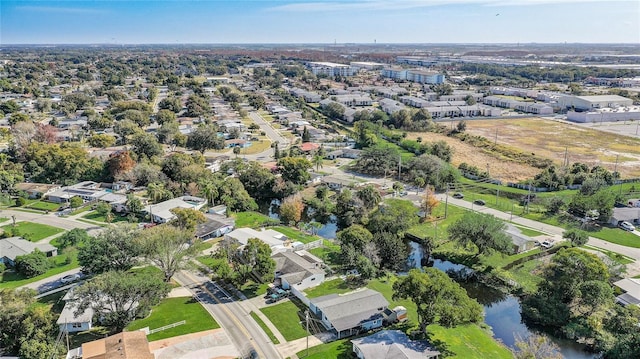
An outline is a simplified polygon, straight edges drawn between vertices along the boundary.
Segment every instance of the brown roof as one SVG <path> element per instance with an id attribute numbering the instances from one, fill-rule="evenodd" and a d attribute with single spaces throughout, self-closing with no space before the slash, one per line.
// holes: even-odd
<path id="1" fill-rule="evenodd" d="M 133 331 L 131 332 L 124 332 L 107 337 L 107 338 L 85 343 L 82 346 L 83 359 L 154 359 L 154 355 L 150 352 L 148 343 L 145 332 L 139 331 Z"/>

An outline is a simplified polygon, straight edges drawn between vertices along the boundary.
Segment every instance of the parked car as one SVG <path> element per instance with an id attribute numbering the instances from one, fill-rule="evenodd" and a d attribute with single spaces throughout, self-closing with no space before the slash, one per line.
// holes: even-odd
<path id="1" fill-rule="evenodd" d="M 453 194 L 452 197 L 458 199 L 463 199 L 464 197 L 463 193 L 457 192 Z"/>
<path id="2" fill-rule="evenodd" d="M 278 301 L 288 297 L 289 295 L 289 291 L 284 290 L 280 288 L 277 288 L 270 296 L 269 294 L 268 301 L 270 303 L 274 303 Z"/>
<path id="3" fill-rule="evenodd" d="M 64 284 L 68 284 L 80 279 L 81 277 L 82 276 L 78 273 L 75 274 L 67 275 L 61 278 L 60 281 Z"/>
<path id="4" fill-rule="evenodd" d="M 474 204 L 483 206 L 487 204 L 486 203 L 485 201 L 481 199 L 478 199 L 473 202 Z"/>
<path id="5" fill-rule="evenodd" d="M 553 242 L 546 240 L 544 240 L 544 241 L 540 243 L 540 246 L 547 249 L 552 247 L 553 246 Z"/>
<path id="6" fill-rule="evenodd" d="M 634 231 L 635 229 L 635 227 L 630 223 L 626 221 L 622 221 L 618 223 L 619 228 L 620 228 L 627 231 Z"/>

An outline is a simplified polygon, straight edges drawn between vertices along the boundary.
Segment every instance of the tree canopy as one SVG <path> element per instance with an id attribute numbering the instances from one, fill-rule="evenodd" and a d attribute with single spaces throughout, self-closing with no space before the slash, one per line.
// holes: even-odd
<path id="1" fill-rule="evenodd" d="M 448 229 L 450 239 L 456 241 L 466 248 L 473 247 L 477 248 L 478 254 L 489 254 L 495 251 L 503 253 L 510 253 L 512 250 L 512 243 L 510 238 L 505 232 L 506 227 L 505 223 L 492 215 L 474 212 L 466 212 L 464 216 L 450 226 Z"/>

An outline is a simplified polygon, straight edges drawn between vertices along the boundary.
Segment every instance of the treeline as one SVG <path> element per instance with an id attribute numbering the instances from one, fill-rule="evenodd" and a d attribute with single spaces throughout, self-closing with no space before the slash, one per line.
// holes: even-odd
<path id="1" fill-rule="evenodd" d="M 494 64 L 478 64 L 464 63 L 457 66 L 459 70 L 471 73 L 498 77 L 502 77 L 515 80 L 520 80 L 525 79 L 538 82 L 540 81 L 557 82 L 570 82 L 583 80 L 590 76 L 615 78 L 624 77 L 634 77 L 640 74 L 637 70 L 625 69 L 616 69 L 597 67 L 562 66 L 544 67 L 531 65 L 523 66 L 505 66 Z"/>

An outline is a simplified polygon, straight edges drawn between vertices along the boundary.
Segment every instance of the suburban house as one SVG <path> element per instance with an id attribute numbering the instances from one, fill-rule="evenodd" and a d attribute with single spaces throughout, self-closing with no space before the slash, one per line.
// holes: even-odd
<path id="1" fill-rule="evenodd" d="M 191 196 L 182 196 L 155 204 L 146 206 L 142 211 L 149 214 L 153 223 L 167 223 L 176 217 L 171 211 L 172 209 L 179 208 L 188 208 L 198 210 L 202 208 L 207 202 L 207 200 L 203 198 Z"/>
<path id="2" fill-rule="evenodd" d="M 609 221 L 610 224 L 616 226 L 622 221 L 626 221 L 635 224 L 640 224 L 640 208 L 635 208 L 624 207 L 620 208 L 613 208 L 613 212 Z"/>
<path id="3" fill-rule="evenodd" d="M 60 332 L 65 332 L 72 333 L 90 330 L 92 327 L 92 320 L 94 315 L 94 311 L 90 306 L 81 313 L 75 314 L 78 308 L 77 302 L 75 301 L 73 289 L 70 289 L 62 299 L 65 303 L 64 307 L 59 317 L 56 322 L 60 329 Z"/>
<path id="4" fill-rule="evenodd" d="M 130 332 L 123 332 L 101 339 L 82 344 L 81 351 L 81 355 L 83 359 L 153 359 L 156 358 L 149 348 L 149 344 L 145 333 L 141 331 L 132 331 Z"/>
<path id="5" fill-rule="evenodd" d="M 326 328 L 336 334 L 338 339 L 365 331 L 382 327 L 383 323 L 383 312 L 389 304 L 382 294 L 370 289 L 367 288 L 344 294 L 332 294 L 310 299 L 309 304 L 310 311 L 314 313 L 321 321 Z"/>
<path id="6" fill-rule="evenodd" d="M 406 334 L 399 330 L 383 330 L 368 336 L 351 340 L 353 347 L 353 353 L 360 359 L 438 359 L 441 353 L 434 349 L 427 341 L 419 340 L 411 340 Z"/>
<path id="7" fill-rule="evenodd" d="M 206 222 L 196 225 L 195 236 L 203 240 L 220 237 L 230 232 L 234 229 L 235 225 L 235 219 L 216 214 L 205 213 Z"/>
<path id="8" fill-rule="evenodd" d="M 640 305 L 640 279 L 632 278 L 626 278 L 613 283 L 613 284 L 626 292 L 616 297 L 616 302 L 624 306 L 629 305 Z"/>
<path id="9" fill-rule="evenodd" d="M 530 237 L 523 234 L 520 229 L 510 224 L 507 224 L 507 228 L 504 232 L 510 237 L 513 244 L 514 253 L 521 253 L 531 249 L 535 249 L 537 241 Z"/>
<path id="10" fill-rule="evenodd" d="M 285 289 L 289 289 L 293 287 L 300 291 L 308 288 L 317 286 L 323 282 L 325 278 L 324 264 L 320 259 L 304 250 L 297 251 L 285 250 L 273 254 L 272 257 L 276 263 L 275 284 Z"/>
<path id="11" fill-rule="evenodd" d="M 294 249 L 303 244 L 295 241 L 293 244 L 284 234 L 271 229 L 266 229 L 256 230 L 249 228 L 238 228 L 229 233 L 225 234 L 225 240 L 228 240 L 236 242 L 241 246 L 245 246 L 250 238 L 256 238 L 270 246 L 272 250 L 292 248 Z"/>
<path id="12" fill-rule="evenodd" d="M 85 181 L 70 186 L 64 187 L 47 194 L 46 197 L 49 201 L 56 203 L 64 203 L 69 202 L 70 198 L 77 196 L 88 202 L 96 200 L 107 194 L 108 192 L 100 187 L 99 183 L 91 181 Z"/>
<path id="13" fill-rule="evenodd" d="M 32 253 L 37 249 L 46 254 L 47 257 L 57 256 L 57 248 L 47 243 L 37 243 L 31 242 L 20 237 L 0 238 L 0 262 L 10 266 L 14 265 L 16 257 Z"/>
<path id="14" fill-rule="evenodd" d="M 354 180 L 339 178 L 334 176 L 328 175 L 330 176 L 324 176 L 321 180 L 321 182 L 331 189 L 337 191 L 347 187 L 356 187 L 360 184 Z"/>
<path id="15" fill-rule="evenodd" d="M 329 153 L 324 157 L 331 160 L 338 158 L 358 159 L 359 158 L 362 151 L 357 149 L 347 148 L 343 148 L 345 149 L 340 149 L 329 152 Z"/>
<path id="16" fill-rule="evenodd" d="M 48 194 L 57 190 L 61 188 L 61 186 L 56 184 L 31 183 L 30 183 L 22 182 L 24 183 L 19 183 L 15 185 L 15 189 L 26 192 L 29 198 L 32 199 L 41 198 Z"/>

